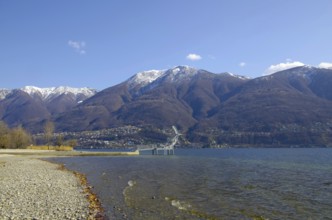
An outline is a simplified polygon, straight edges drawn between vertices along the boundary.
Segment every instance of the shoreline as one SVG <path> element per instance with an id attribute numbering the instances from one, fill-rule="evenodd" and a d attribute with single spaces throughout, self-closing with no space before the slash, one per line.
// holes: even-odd
<path id="1" fill-rule="evenodd" d="M 58 169 L 62 171 L 72 173 L 78 180 L 83 188 L 83 191 L 89 203 L 89 207 L 88 205 L 89 211 L 89 220 L 105 220 L 109 219 L 104 215 L 104 210 L 100 201 L 96 194 L 92 191 L 92 186 L 88 184 L 87 178 L 85 174 L 80 173 L 76 171 L 70 170 L 63 165 L 65 164 L 57 163 L 46 160 L 43 159 L 43 161 L 53 164 L 58 165 Z"/>
<path id="2" fill-rule="evenodd" d="M 41 156 L 39 151 L 34 153 L 25 151 L 23 156 L 20 150 L 14 152 L 0 150 L 0 186 L 1 190 L 0 199 L 0 219 L 96 219 L 100 220 L 107 219 L 104 215 L 100 201 L 92 191 L 92 187 L 88 185 L 85 175 L 68 169 L 62 164 L 55 163 L 45 160 L 48 157 L 58 157 L 51 152 L 43 152 Z"/>
<path id="3" fill-rule="evenodd" d="M 25 156 L 29 156 L 37 158 L 48 157 L 59 157 L 63 156 L 64 157 L 69 156 L 67 157 L 78 156 L 138 156 L 139 152 L 138 151 L 128 152 L 105 152 L 81 151 L 75 151 L 77 150 L 70 151 L 66 151 L 46 150 L 42 150 L 22 149 L 0 149 L 0 156 L 3 155 L 12 155 Z"/>

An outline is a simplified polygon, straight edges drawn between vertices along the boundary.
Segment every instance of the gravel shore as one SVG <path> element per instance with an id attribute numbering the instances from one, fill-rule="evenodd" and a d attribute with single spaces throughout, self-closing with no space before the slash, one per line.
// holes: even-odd
<path id="1" fill-rule="evenodd" d="M 90 219 L 89 214 L 89 203 L 85 192 L 77 177 L 73 173 L 59 169 L 59 166 L 45 161 L 26 157 L 0 155 L 0 220 L 37 219 Z"/>

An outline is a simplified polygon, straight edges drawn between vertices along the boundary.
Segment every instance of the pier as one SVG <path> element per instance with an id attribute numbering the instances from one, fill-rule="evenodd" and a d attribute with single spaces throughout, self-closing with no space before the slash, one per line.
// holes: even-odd
<path id="1" fill-rule="evenodd" d="M 174 129 L 175 135 L 172 139 L 170 144 L 161 145 L 157 146 L 142 146 L 138 147 L 139 152 L 147 151 L 151 151 L 152 153 L 152 155 L 173 155 L 175 154 L 174 150 L 174 146 L 177 144 L 180 134 L 175 126 L 172 126 L 173 131 Z"/>

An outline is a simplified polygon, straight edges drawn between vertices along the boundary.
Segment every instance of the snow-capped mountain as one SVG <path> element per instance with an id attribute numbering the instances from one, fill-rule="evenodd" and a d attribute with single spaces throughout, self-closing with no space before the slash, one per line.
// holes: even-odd
<path id="1" fill-rule="evenodd" d="M 246 82 L 243 77 L 239 77 L 226 73 L 217 74 L 187 66 L 179 66 L 166 70 L 152 70 L 137 73 L 126 81 L 115 86 L 105 89 L 86 101 L 81 105 L 55 119 L 60 124 L 59 128 L 65 130 L 79 129 L 92 130 L 104 128 L 111 125 L 145 123 L 149 123 L 161 126 L 177 124 L 181 127 L 190 127 L 199 120 L 208 116 L 233 89 L 238 87 Z M 65 125 L 64 121 L 71 122 Z"/>
<path id="2" fill-rule="evenodd" d="M 149 91 L 150 90 L 166 82 L 175 84 L 180 83 L 185 80 L 189 80 L 198 73 L 202 71 L 188 66 L 177 66 L 173 68 L 166 70 L 150 70 L 137 73 L 126 82 L 128 86 L 129 90 L 132 94 L 139 95 L 143 92 Z"/>
<path id="3" fill-rule="evenodd" d="M 226 72 L 223 74 L 227 74 L 233 77 L 234 77 L 244 80 L 248 80 L 251 78 L 249 77 L 240 75 L 231 73 L 230 72 Z"/>
<path id="4" fill-rule="evenodd" d="M 95 130 L 107 128 L 111 126 L 133 125 L 157 129 L 168 128 L 174 125 L 184 131 L 188 131 L 186 138 L 192 143 L 199 142 L 206 144 L 216 143 L 222 145 L 255 146 L 283 146 L 296 145 L 300 146 L 325 145 L 332 143 L 331 119 L 332 113 L 332 70 L 315 68 L 303 66 L 290 69 L 254 79 L 250 79 L 230 73 L 223 73 L 217 74 L 206 71 L 185 66 L 180 66 L 167 70 L 155 70 L 140 72 L 128 80 L 122 83 L 104 90 L 68 112 L 57 116 L 54 120 L 59 130 Z"/>
<path id="5" fill-rule="evenodd" d="M 186 66 L 178 66 L 168 70 L 154 70 L 139 72 L 124 82 L 101 91 L 91 97 L 95 90 L 64 87 L 49 88 L 25 87 L 21 89 L 11 90 L 6 89 L 0 90 L 0 97 L 5 97 L 0 100 L 0 119 L 6 122 L 10 127 L 21 125 L 33 131 L 41 131 L 46 120 L 53 120 L 58 131 L 75 131 L 96 130 L 125 125 L 133 125 L 151 129 L 155 131 L 162 128 L 169 128 L 173 125 L 187 132 L 186 137 L 190 142 L 195 143 L 247 146 L 331 146 L 332 140 L 332 70 L 305 66 L 297 67 L 254 79 L 250 79 L 230 73 L 222 73 L 216 74 L 207 71 Z M 146 132 L 146 136 L 160 138 L 156 135 Z"/>
<path id="6" fill-rule="evenodd" d="M 16 126 L 20 125 L 25 126 L 32 123 L 48 120 L 53 116 L 68 111 L 92 96 L 98 92 L 94 89 L 86 88 L 75 88 L 60 86 L 62 87 L 41 88 L 30 86 L 26 86 L 19 89 L 0 89 L 0 119 L 6 122 L 10 126 Z"/>
<path id="7" fill-rule="evenodd" d="M 202 70 L 187 66 L 177 66 L 177 67 L 167 70 L 164 74 L 160 79 L 157 79 L 161 82 L 176 83 L 180 83 L 185 81 L 189 81 L 195 76 L 199 73 L 207 71 Z"/>
<path id="8" fill-rule="evenodd" d="M 165 82 L 170 83 L 176 84 L 191 80 L 200 73 L 209 73 L 206 71 L 201 69 L 197 69 L 189 66 L 177 66 L 167 70 L 151 70 L 140 72 L 136 74 L 127 81 L 130 90 L 137 89 L 135 90 L 145 87 L 153 88 Z M 225 74 L 244 80 L 248 80 L 249 78 L 242 76 L 226 72 Z"/>
<path id="9" fill-rule="evenodd" d="M 129 88 L 143 87 L 151 83 L 157 79 L 165 73 L 165 71 L 163 70 L 148 70 L 150 71 L 146 71 L 140 72 L 136 74 L 127 81 Z"/>
<path id="10" fill-rule="evenodd" d="M 98 92 L 94 89 L 88 88 L 87 87 L 81 88 L 75 88 L 64 86 L 57 87 L 41 88 L 33 86 L 26 86 L 20 89 L 21 90 L 27 93 L 31 96 L 38 96 L 44 101 L 48 101 L 57 97 L 61 95 L 66 95 L 71 94 L 77 97 L 82 96 L 86 98 L 88 98 L 92 96 Z M 82 100 L 77 100 L 80 101 L 84 101 Z"/>
<path id="11" fill-rule="evenodd" d="M 85 87 L 83 88 L 74 88 L 66 86 L 53 87 L 45 88 L 41 88 L 33 86 L 25 86 L 25 87 L 18 89 L 11 90 L 9 89 L 0 89 L 0 100 L 3 99 L 14 90 L 19 90 L 24 92 L 34 98 L 39 98 L 43 101 L 49 102 L 58 97 L 62 95 L 72 95 L 75 100 L 76 98 L 78 103 L 92 96 L 98 92 L 96 91 L 98 90 Z"/>
<path id="12" fill-rule="evenodd" d="M 199 73 L 208 72 L 202 69 L 198 69 L 188 66 L 183 65 L 181 66 L 177 66 L 173 68 L 166 70 L 153 70 L 143 71 L 136 74 L 126 81 L 129 86 L 129 89 L 136 89 L 154 85 L 153 87 L 164 82 L 180 83 L 186 80 L 190 80 Z M 318 71 L 326 69 L 332 69 L 330 68 L 318 68 L 311 66 L 305 65 L 300 68 L 292 68 L 284 70 L 279 72 L 280 73 L 284 72 L 293 76 L 301 76 L 305 78 L 309 78 L 313 75 Z M 239 79 L 248 80 L 252 78 L 227 72 L 222 73 Z M 261 77 L 257 78 L 267 79 L 276 76 L 273 74 L 268 75 Z"/>
<path id="13" fill-rule="evenodd" d="M 202 70 L 197 69 L 187 66 L 177 66 L 173 68 L 166 70 L 151 70 L 140 72 L 135 75 L 128 80 L 128 84 L 130 85 L 130 88 L 144 87 L 157 81 L 166 81 L 175 83 L 190 79 L 195 75 Z"/>
<path id="14" fill-rule="evenodd" d="M 0 100 L 4 99 L 11 91 L 12 90 L 6 89 L 0 89 Z"/>

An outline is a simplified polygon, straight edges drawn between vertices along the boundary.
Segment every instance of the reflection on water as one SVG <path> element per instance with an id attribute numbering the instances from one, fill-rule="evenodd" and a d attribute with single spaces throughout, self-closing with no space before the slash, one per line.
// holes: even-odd
<path id="1" fill-rule="evenodd" d="M 234 149 L 212 150 L 204 150 L 186 150 L 178 151 L 176 156 L 111 157 L 91 157 L 59 158 L 53 159 L 64 164 L 69 168 L 86 174 L 95 191 L 99 196 L 105 208 L 110 219 L 325 219 L 332 217 L 332 149 Z"/>

